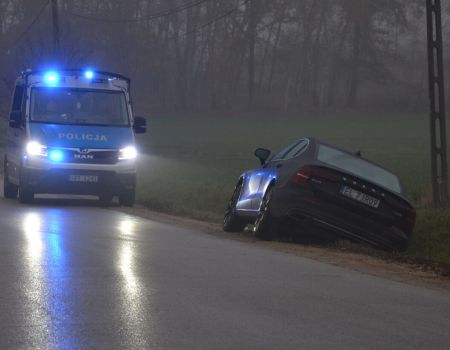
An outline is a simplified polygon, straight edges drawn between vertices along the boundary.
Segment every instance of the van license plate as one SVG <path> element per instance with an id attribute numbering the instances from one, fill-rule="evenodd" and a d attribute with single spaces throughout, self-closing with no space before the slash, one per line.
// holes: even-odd
<path id="1" fill-rule="evenodd" d="M 69 177 L 69 181 L 72 182 L 82 182 L 97 183 L 98 181 L 98 176 L 96 175 L 70 175 Z"/>
<path id="2" fill-rule="evenodd" d="M 350 198 L 367 205 L 374 208 L 378 208 L 380 204 L 380 200 L 347 186 L 343 186 L 341 189 L 341 194 L 345 196 Z"/>

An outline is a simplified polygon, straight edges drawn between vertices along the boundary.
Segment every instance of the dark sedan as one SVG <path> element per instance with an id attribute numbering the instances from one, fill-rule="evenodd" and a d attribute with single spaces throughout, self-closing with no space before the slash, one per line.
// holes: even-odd
<path id="1" fill-rule="evenodd" d="M 382 248 L 400 250 L 404 249 L 411 237 L 417 213 L 411 203 L 405 198 L 399 178 L 390 171 L 375 163 L 365 159 L 359 153 L 352 153 L 312 138 L 302 138 L 270 157 L 271 151 L 264 149 L 257 149 L 254 154 L 260 159 L 261 167 L 244 173 L 240 176 L 224 216 L 224 230 L 231 232 L 242 231 L 247 224 L 254 224 L 254 232 L 257 237 L 270 240 L 276 238 L 281 220 L 287 219 L 308 232 L 325 232 L 368 243 Z"/>

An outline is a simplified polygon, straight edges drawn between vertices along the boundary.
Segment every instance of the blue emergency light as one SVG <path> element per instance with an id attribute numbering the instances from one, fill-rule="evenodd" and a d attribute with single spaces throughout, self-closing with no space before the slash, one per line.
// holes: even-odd
<path id="1" fill-rule="evenodd" d="M 57 162 L 62 161 L 64 157 L 63 156 L 63 152 L 59 150 L 51 150 L 49 153 L 49 157 L 51 161 L 53 161 Z"/>
<path id="2" fill-rule="evenodd" d="M 91 70 L 86 70 L 84 73 L 85 78 L 89 79 L 93 79 L 94 77 L 94 72 Z"/>
<path id="3" fill-rule="evenodd" d="M 52 71 L 48 71 L 50 72 L 45 73 L 44 77 L 44 81 L 49 85 L 55 85 L 59 83 L 60 78 L 57 72 Z"/>

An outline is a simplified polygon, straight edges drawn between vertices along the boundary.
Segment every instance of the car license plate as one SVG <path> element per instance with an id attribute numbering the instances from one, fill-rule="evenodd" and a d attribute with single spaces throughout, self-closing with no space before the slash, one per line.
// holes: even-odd
<path id="1" fill-rule="evenodd" d="M 72 182 L 82 182 L 97 183 L 98 181 L 98 176 L 96 175 L 70 175 L 69 177 L 69 181 Z"/>
<path id="2" fill-rule="evenodd" d="M 345 196 L 355 200 L 359 202 L 374 208 L 378 208 L 380 204 L 380 200 L 347 186 L 343 186 L 341 189 L 341 194 Z"/>

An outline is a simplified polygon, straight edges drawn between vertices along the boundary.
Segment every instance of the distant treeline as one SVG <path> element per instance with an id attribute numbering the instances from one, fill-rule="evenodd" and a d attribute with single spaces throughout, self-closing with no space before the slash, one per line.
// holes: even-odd
<path id="1" fill-rule="evenodd" d="M 131 77 L 135 101 L 140 110 L 168 110 L 187 111 L 210 110 L 255 110 L 292 111 L 316 108 L 334 108 L 364 106 L 381 106 L 411 109 L 426 106 L 427 86 L 425 15 L 425 0 L 59 0 L 61 55 L 58 60 L 60 66 L 90 66 L 98 69 L 118 71 Z M 0 38 L 0 69 L 2 110 L 6 109 L 11 87 L 18 72 L 28 67 L 42 67 L 53 61 L 52 11 L 50 0 L 0 0 L 0 17 L 2 34 Z M 450 43 L 450 34 L 445 40 Z"/>

